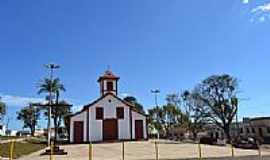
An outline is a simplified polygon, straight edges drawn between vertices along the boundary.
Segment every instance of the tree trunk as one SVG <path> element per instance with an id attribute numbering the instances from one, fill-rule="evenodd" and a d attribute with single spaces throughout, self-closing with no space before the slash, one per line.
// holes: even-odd
<path id="1" fill-rule="evenodd" d="M 56 124 L 58 124 L 57 121 L 58 120 L 57 115 L 57 111 L 56 110 L 58 109 L 55 108 L 54 111 L 55 111 L 54 116 L 54 123 L 55 133 L 54 140 L 56 144 L 57 140 L 58 132 L 58 127 L 60 127 Z M 59 92 L 60 91 L 56 91 L 56 106 L 53 107 L 55 107 L 59 107 L 57 106 L 59 102 L 59 95 L 60 97 Z"/>
<path id="2" fill-rule="evenodd" d="M 197 132 L 195 131 L 193 131 L 193 139 L 196 140 L 197 140 Z"/>
<path id="3" fill-rule="evenodd" d="M 35 132 L 35 127 L 32 127 L 30 128 L 31 136 L 34 136 Z"/>
<path id="4" fill-rule="evenodd" d="M 52 118 L 54 119 L 54 132 L 55 132 L 54 137 L 54 141 L 56 144 L 57 140 L 58 130 L 57 122 L 57 118 L 56 117 Z"/>
<path id="5" fill-rule="evenodd" d="M 230 130 L 230 126 L 229 125 L 225 125 L 223 129 L 228 143 L 231 144 L 232 143 L 231 140 Z"/>

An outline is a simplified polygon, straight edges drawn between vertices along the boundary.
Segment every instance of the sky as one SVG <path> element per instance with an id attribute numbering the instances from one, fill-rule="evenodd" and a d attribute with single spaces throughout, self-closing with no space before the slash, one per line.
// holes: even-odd
<path id="1" fill-rule="evenodd" d="M 147 109 L 154 105 L 154 98 L 149 90 L 159 88 L 161 92 L 159 96 L 159 104 L 164 104 L 167 94 L 180 92 L 186 89 L 191 89 L 201 81 L 211 75 L 227 73 L 239 79 L 240 117 L 270 116 L 269 103 L 270 78 L 269 74 L 270 58 L 270 50 L 269 46 L 270 38 L 270 0 L 150 0 L 90 0 L 62 0 L 54 1 L 30 0 L 26 1 L 16 0 L 0 0 L 0 58 L 1 62 L 0 95 L 9 108 L 5 119 L 10 119 L 9 127 L 13 129 L 22 129 L 22 123 L 16 120 L 16 112 L 31 101 L 37 102 L 43 100 L 45 95 L 37 95 L 38 83 L 49 74 L 44 65 L 51 62 L 61 65 L 60 69 L 56 71 L 55 75 L 60 78 L 67 91 L 60 96 L 72 103 L 75 111 L 99 97 L 99 88 L 97 79 L 109 66 L 116 75 L 120 76 L 119 87 L 120 96 L 129 95 L 136 96 L 138 100 Z M 43 119 L 40 123 L 40 127 L 44 127 L 45 123 Z"/>

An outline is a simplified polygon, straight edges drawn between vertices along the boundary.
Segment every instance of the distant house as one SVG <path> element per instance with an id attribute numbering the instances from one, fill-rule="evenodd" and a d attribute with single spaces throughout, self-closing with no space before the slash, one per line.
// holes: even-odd
<path id="1" fill-rule="evenodd" d="M 259 138 L 262 142 L 266 143 L 270 143 L 270 117 L 258 117 L 254 118 L 244 118 L 242 123 L 240 125 L 240 131 L 239 131 L 241 136 L 246 137 L 252 137 Z"/>
<path id="2" fill-rule="evenodd" d="M 0 136 L 5 136 L 6 134 L 6 128 L 4 124 L 0 123 Z"/>
<path id="3" fill-rule="evenodd" d="M 261 142 L 270 144 L 270 117 L 256 117 L 254 118 L 243 118 L 243 121 L 238 123 L 232 123 L 230 129 L 230 136 L 234 138 L 239 136 L 242 137 L 246 138 L 248 137 L 252 137 L 260 140 Z M 216 139 L 224 139 L 225 137 L 225 135 L 222 129 L 214 124 L 206 126 L 205 126 L 208 137 L 210 137 Z"/>
<path id="4" fill-rule="evenodd" d="M 73 143 L 96 142 L 104 141 L 127 140 L 140 140 L 148 138 L 147 129 L 147 124 L 146 115 L 137 111 L 133 105 L 125 101 L 118 97 L 118 83 L 119 77 L 115 76 L 110 70 L 107 70 L 104 75 L 100 76 L 98 80 L 100 88 L 100 97 L 96 100 L 89 104 L 84 106 L 82 110 L 76 113 L 70 117 L 70 142 Z"/>

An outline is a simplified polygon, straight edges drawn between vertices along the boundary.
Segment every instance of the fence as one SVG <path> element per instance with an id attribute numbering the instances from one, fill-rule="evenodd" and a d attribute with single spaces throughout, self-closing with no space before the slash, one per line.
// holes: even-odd
<path id="1" fill-rule="evenodd" d="M 198 160 L 206 159 L 210 157 L 228 157 L 225 159 L 241 159 L 238 157 L 252 156 L 254 160 L 262 160 L 264 155 L 266 158 L 268 154 L 263 155 L 262 151 L 260 146 L 258 150 L 247 150 L 237 149 L 232 146 L 228 147 L 214 146 L 207 145 L 186 143 L 182 143 L 171 141 L 151 141 L 147 142 L 133 142 L 109 143 L 97 144 L 71 145 L 61 146 L 68 152 L 68 156 L 58 156 L 53 153 L 54 144 L 50 145 L 51 150 L 51 154 L 48 156 L 43 156 L 29 157 L 29 160 L 62 160 L 66 159 L 97 160 L 105 159 L 138 160 L 159 160 L 168 159 L 172 160 L 185 159 L 200 159 Z M 9 146 L 9 155 L 8 159 L 13 160 L 13 155 L 16 150 L 16 146 L 14 146 L 14 140 L 11 140 Z"/>

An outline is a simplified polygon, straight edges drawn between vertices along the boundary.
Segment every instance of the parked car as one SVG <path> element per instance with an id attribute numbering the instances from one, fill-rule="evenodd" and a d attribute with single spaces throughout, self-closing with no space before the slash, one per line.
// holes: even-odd
<path id="1" fill-rule="evenodd" d="M 237 148 L 250 149 L 258 149 L 258 144 L 256 139 L 252 137 L 249 137 L 245 138 L 240 138 L 240 139 L 235 141 L 233 145 L 233 146 Z"/>

